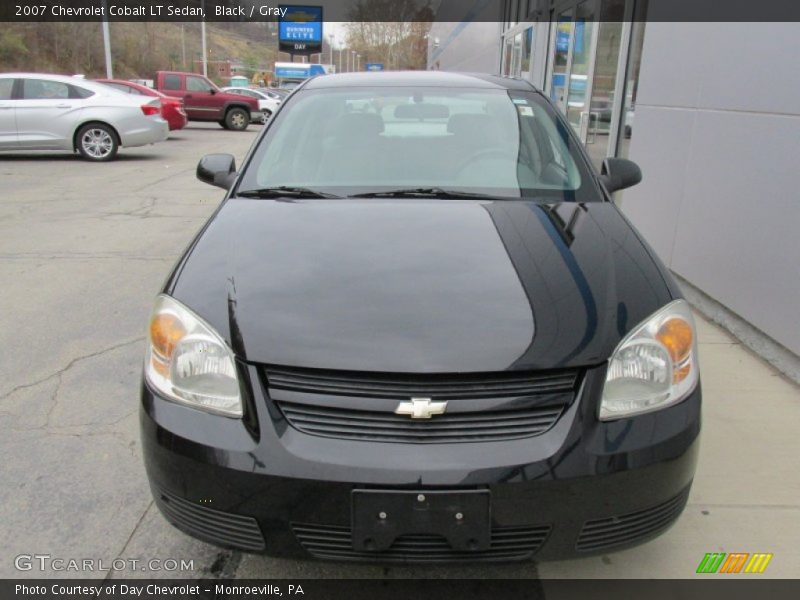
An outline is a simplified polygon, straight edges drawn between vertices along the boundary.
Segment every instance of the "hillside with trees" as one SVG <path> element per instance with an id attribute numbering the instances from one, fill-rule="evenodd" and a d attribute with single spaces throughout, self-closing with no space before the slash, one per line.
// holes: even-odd
<path id="1" fill-rule="evenodd" d="M 27 71 L 85 75 L 90 78 L 106 76 L 101 22 L 49 22 L 44 23 L 4 23 L 0 31 L 0 72 Z M 352 21 L 346 24 L 346 48 L 361 55 L 361 65 L 370 62 L 384 63 L 386 69 L 425 69 L 431 13 L 426 3 L 421 10 L 415 0 L 357 0 L 352 11 Z M 156 70 L 198 70 L 202 56 L 200 22 L 112 22 L 109 26 L 114 77 L 152 79 Z M 289 56 L 278 52 L 277 27 L 275 23 L 243 22 L 207 23 L 208 61 L 230 61 L 238 66 L 237 73 L 248 76 L 257 71 L 272 71 L 274 62 L 289 60 Z M 326 38 L 322 54 L 313 56 L 311 62 L 329 62 L 330 47 Z M 391 21 L 377 21 L 378 16 L 390 16 Z M 216 79 L 216 70 L 209 68 L 209 77 Z"/>
<path id="2" fill-rule="evenodd" d="M 70 74 L 82 73 L 89 77 L 105 76 L 105 68 L 101 23 L 54 22 L 50 23 L 4 23 L 0 31 L 0 71 L 31 71 Z M 200 23 L 142 22 L 110 23 L 110 34 L 114 76 L 121 78 L 152 78 L 155 71 L 161 69 L 192 70 L 193 65 L 202 58 L 200 30 Z M 231 60 L 252 69 L 269 68 L 278 60 L 276 28 L 267 23 L 208 23 L 207 28 L 207 41 L 209 60 Z"/>

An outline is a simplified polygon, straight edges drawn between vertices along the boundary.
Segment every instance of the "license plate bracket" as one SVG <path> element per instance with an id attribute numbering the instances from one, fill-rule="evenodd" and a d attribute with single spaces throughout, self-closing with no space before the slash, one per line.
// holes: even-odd
<path id="1" fill-rule="evenodd" d="M 488 549 L 491 535 L 491 510 L 489 489 L 457 492 L 441 491 L 413 491 L 352 490 L 352 547 L 358 551 L 377 552 L 389 549 L 397 537 L 406 534 L 433 534 L 443 536 L 455 551 L 479 551 Z"/>

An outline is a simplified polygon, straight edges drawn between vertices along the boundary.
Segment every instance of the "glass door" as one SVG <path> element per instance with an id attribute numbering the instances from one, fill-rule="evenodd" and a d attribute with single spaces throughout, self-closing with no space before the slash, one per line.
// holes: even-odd
<path id="1" fill-rule="evenodd" d="M 584 143 L 586 143 L 590 127 L 590 105 L 592 76 L 597 38 L 599 0 L 574 1 L 558 11 L 551 31 L 550 98 L 565 115 L 575 131 Z"/>
<path id="2" fill-rule="evenodd" d="M 625 0 L 603 0 L 601 15 L 596 34 L 591 87 L 587 133 L 585 143 L 593 164 L 599 169 L 605 156 L 613 156 L 619 127 L 619 112 L 621 108 L 621 90 L 625 82 L 620 76 L 624 74 L 625 50 L 630 34 L 630 23 L 625 21 Z"/>
<path id="3" fill-rule="evenodd" d="M 615 115 L 619 114 L 620 99 L 616 91 L 621 85 L 619 80 L 620 62 L 624 56 L 629 27 L 625 22 L 626 0 L 572 0 L 557 8 L 556 17 L 551 30 L 551 45 L 548 82 L 551 99 L 564 114 L 581 141 L 585 144 L 594 164 L 599 168 L 604 158 L 614 154 L 616 136 Z"/>
<path id="4" fill-rule="evenodd" d="M 574 7 L 570 7 L 559 12 L 551 27 L 551 53 L 549 82 L 551 99 L 562 112 L 566 112 L 567 92 L 571 56 L 573 29 Z"/>

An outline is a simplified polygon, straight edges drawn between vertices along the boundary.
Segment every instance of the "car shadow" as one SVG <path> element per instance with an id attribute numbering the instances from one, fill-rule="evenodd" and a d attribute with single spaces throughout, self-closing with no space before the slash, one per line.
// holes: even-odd
<path id="1" fill-rule="evenodd" d="M 75 161 L 84 164 L 93 164 L 93 161 L 85 160 L 78 156 L 67 153 L 18 153 L 4 152 L 0 154 L 0 162 L 5 163 L 13 162 L 17 161 L 21 162 L 36 161 Z M 148 161 L 164 159 L 165 157 L 160 154 L 128 154 L 123 151 L 109 163 L 120 162 Z"/>
<path id="2" fill-rule="evenodd" d="M 538 578 L 537 562 L 525 561 L 504 563 L 500 562 L 440 564 L 396 564 L 366 563 L 335 561 L 322 561 L 309 558 L 284 558 L 255 555 L 247 555 L 246 563 L 237 570 L 236 578 L 254 579 L 269 577 L 278 572 L 285 578 L 362 579 L 379 579 L 383 578 L 402 579 L 457 579 L 466 580 L 474 578 L 501 580 L 529 580 Z"/>

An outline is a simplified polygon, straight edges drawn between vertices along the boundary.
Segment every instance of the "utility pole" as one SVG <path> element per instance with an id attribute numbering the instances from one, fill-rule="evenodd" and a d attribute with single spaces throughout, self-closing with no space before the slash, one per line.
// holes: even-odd
<path id="1" fill-rule="evenodd" d="M 109 79 L 113 79 L 113 69 L 110 44 L 110 31 L 107 12 L 106 0 L 102 0 L 103 13 L 105 16 L 102 22 L 103 39 L 106 71 L 106 77 Z"/>
<path id="2" fill-rule="evenodd" d="M 203 74 L 206 78 L 208 75 L 208 61 L 206 41 L 206 26 L 205 19 L 201 19 L 201 32 L 202 58 L 202 62 Z M 205 0 L 202 0 L 202 11 L 205 15 Z"/>
<path id="3" fill-rule="evenodd" d="M 184 71 L 186 70 L 186 59 L 185 36 L 185 25 L 182 21 L 181 26 L 181 39 L 182 61 L 181 66 Z"/>
<path id="4" fill-rule="evenodd" d="M 334 50 L 335 34 L 331 34 L 329 44 L 330 42 L 330 64 L 334 64 L 334 60 L 333 55 Z"/>

